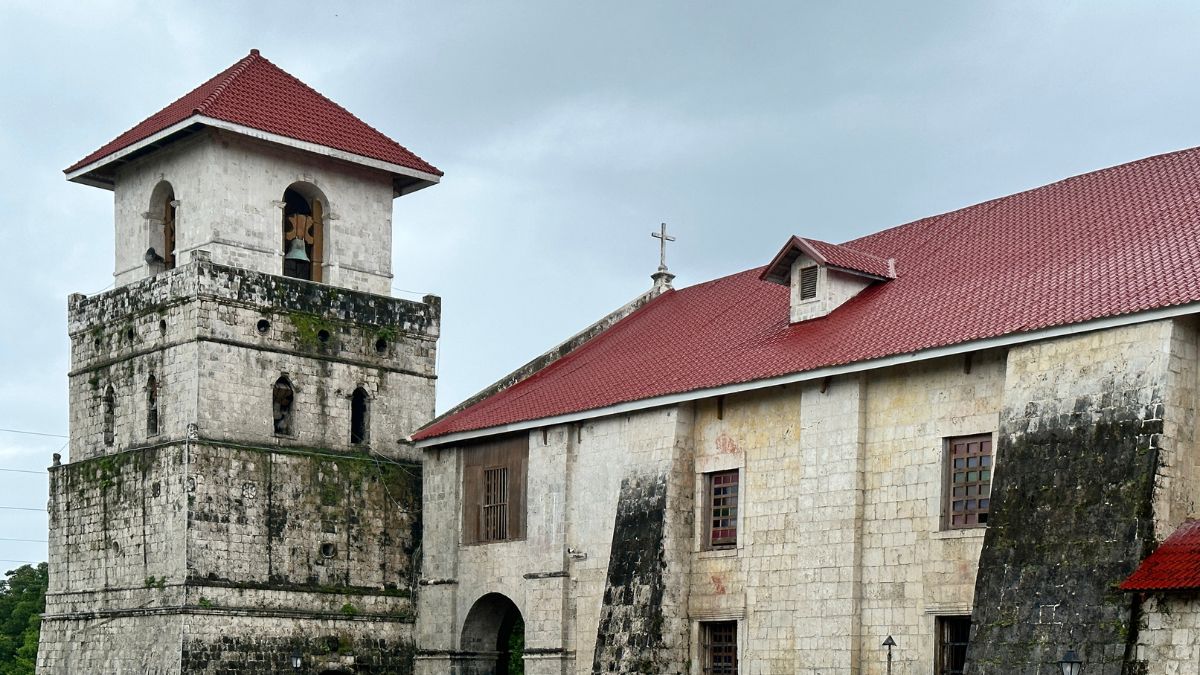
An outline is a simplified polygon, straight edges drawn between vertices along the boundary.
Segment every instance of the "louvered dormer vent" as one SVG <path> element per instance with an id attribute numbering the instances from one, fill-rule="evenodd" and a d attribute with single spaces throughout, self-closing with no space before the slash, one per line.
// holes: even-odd
<path id="1" fill-rule="evenodd" d="M 896 277 L 894 259 L 886 259 L 850 248 L 816 240 L 792 237 L 760 276 L 763 280 L 790 286 L 791 295 L 789 320 L 793 323 L 825 316 L 872 284 L 889 280 Z"/>
<path id="2" fill-rule="evenodd" d="M 801 300 L 811 300 L 816 298 L 819 268 L 815 265 L 811 265 L 800 269 L 800 279 L 799 283 Z"/>

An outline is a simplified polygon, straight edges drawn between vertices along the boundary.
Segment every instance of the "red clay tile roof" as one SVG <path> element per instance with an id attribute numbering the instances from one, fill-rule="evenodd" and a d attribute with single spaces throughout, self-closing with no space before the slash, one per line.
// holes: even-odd
<path id="1" fill-rule="evenodd" d="M 1189 519 L 1182 524 L 1152 553 L 1144 560 L 1133 574 L 1121 584 L 1120 589 L 1130 591 L 1185 590 L 1200 588 L 1200 521 Z"/>
<path id="2" fill-rule="evenodd" d="M 892 263 L 887 259 L 858 251 L 843 245 L 834 244 L 814 239 L 792 236 L 787 243 L 766 267 L 761 275 L 762 279 L 786 285 L 790 284 L 790 269 L 796 258 L 803 252 L 817 262 L 823 264 L 886 279 L 894 278 L 895 274 Z"/>
<path id="3" fill-rule="evenodd" d="M 892 278 L 896 276 L 891 272 L 887 259 L 861 252 L 849 247 L 816 240 L 811 238 L 804 241 L 810 245 L 824 258 L 826 263 L 833 266 L 862 272 L 886 278 Z"/>
<path id="4" fill-rule="evenodd" d="M 257 50 L 251 50 L 249 55 L 65 170 L 69 173 L 136 143 L 194 115 L 200 115 L 402 166 L 411 169 L 441 176 L 442 172 L 261 56 Z"/>
<path id="5" fill-rule="evenodd" d="M 759 268 L 664 294 L 565 357 L 523 381 L 413 434 L 417 440 L 594 409 L 636 400 L 763 379 L 1000 336 L 1200 301 L 1200 149 L 1189 149 L 1110 168 L 882 231 L 844 244 L 849 248 L 880 258 L 896 258 L 897 278 L 875 283 L 825 317 L 789 325 L 789 288 L 761 280 Z"/>

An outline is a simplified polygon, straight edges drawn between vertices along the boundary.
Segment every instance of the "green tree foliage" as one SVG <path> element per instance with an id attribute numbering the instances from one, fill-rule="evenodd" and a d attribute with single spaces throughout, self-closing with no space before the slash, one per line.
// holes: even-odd
<path id="1" fill-rule="evenodd" d="M 524 624 L 523 619 L 518 618 L 509 636 L 508 643 L 508 650 L 509 660 L 507 666 L 507 675 L 524 675 L 524 663 L 523 659 L 524 645 Z"/>
<path id="2" fill-rule="evenodd" d="M 25 565 L 7 572 L 6 579 L 0 581 L 0 675 L 30 675 L 34 673 L 39 637 L 41 615 L 45 607 L 45 595 L 48 583 L 48 568 L 46 563 L 41 563 L 36 566 Z"/>

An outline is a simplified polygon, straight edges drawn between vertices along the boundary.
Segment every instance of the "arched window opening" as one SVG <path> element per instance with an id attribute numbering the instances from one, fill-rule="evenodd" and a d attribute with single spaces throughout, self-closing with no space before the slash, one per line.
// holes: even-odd
<path id="1" fill-rule="evenodd" d="M 147 215 L 150 222 L 150 246 L 145 255 L 146 262 L 151 266 L 152 271 L 173 269 L 176 265 L 176 207 L 178 203 L 175 198 L 173 188 L 169 182 L 162 181 L 153 189 L 149 211 Z"/>
<path id="2" fill-rule="evenodd" d="M 147 436 L 156 436 L 159 432 L 159 416 L 158 387 L 156 379 L 152 374 L 148 378 L 146 387 L 147 405 Z"/>
<path id="3" fill-rule="evenodd" d="M 367 422 L 369 401 L 366 391 L 361 387 L 357 387 L 353 393 L 351 400 L 351 427 L 350 440 L 351 444 L 361 444 L 367 441 L 368 426 Z"/>
<path id="4" fill-rule="evenodd" d="M 105 446 L 113 446 L 115 439 L 115 392 L 111 384 L 106 389 L 102 402 L 103 430 L 103 438 Z"/>
<path id="5" fill-rule="evenodd" d="M 284 258 L 283 272 L 284 276 L 322 282 L 324 249 L 323 200 L 312 186 L 297 184 L 286 189 L 283 196 L 283 221 L 282 225 Z"/>
<path id="6" fill-rule="evenodd" d="M 274 433 L 277 435 L 292 436 L 294 427 L 293 418 L 294 389 L 286 376 L 281 376 L 275 383 L 273 389 L 273 405 Z"/>

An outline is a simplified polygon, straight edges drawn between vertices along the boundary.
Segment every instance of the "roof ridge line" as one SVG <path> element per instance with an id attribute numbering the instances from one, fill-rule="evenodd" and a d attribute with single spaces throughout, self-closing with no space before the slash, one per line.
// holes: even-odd
<path id="1" fill-rule="evenodd" d="M 1057 179 L 1050 182 L 1020 190 L 1016 192 L 991 198 L 938 213 L 920 217 L 910 221 L 897 224 L 847 241 L 840 245 L 848 245 L 852 243 L 871 239 L 885 233 L 934 219 L 954 215 L 964 211 L 1020 197 L 1091 176 L 1122 168 L 1131 167 L 1173 155 L 1179 155 L 1200 150 L 1200 145 L 1158 153 L 1126 162 L 1119 163 Z"/>
<path id="2" fill-rule="evenodd" d="M 227 76 L 217 83 L 213 91 L 200 103 L 193 108 L 192 113 L 203 114 L 226 90 L 254 61 L 261 60 L 270 63 L 266 58 L 261 56 L 258 49 L 251 49 L 249 54 L 227 71 Z"/>
<path id="3" fill-rule="evenodd" d="M 293 75 L 289 72 L 277 66 L 264 57 L 260 59 L 274 66 L 284 75 L 293 80 L 303 88 L 314 94 L 377 134 L 391 144 L 403 150 L 421 162 L 430 166 L 434 166 L 422 157 L 405 146 L 396 141 L 386 134 L 361 118 L 357 115 L 322 93 L 304 81 Z M 258 50 L 252 50 L 255 55 Z"/>

